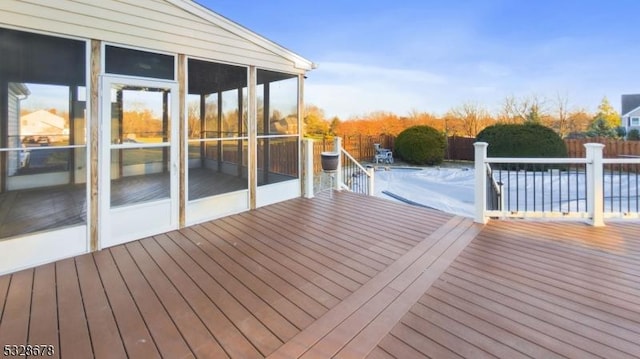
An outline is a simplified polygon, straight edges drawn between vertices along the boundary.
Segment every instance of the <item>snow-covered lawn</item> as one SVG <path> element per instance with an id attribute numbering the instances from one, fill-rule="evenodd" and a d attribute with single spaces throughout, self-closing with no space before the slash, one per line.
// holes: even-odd
<path id="1" fill-rule="evenodd" d="M 398 168 L 378 167 L 375 173 L 375 196 L 396 201 L 400 199 L 454 214 L 469 217 L 474 217 L 474 169 L 468 165 L 447 164 L 443 167 L 409 168 Z M 529 211 L 586 212 L 585 171 L 570 171 L 523 172 L 511 171 L 494 171 L 494 178 L 501 180 L 505 186 L 504 201 L 507 211 Z M 604 212 L 637 213 L 639 208 L 638 197 L 640 177 L 637 173 L 627 173 L 607 172 L 603 178 L 604 202 Z"/>
<path id="2" fill-rule="evenodd" d="M 375 173 L 375 196 L 397 201 L 387 193 L 407 199 L 421 205 L 426 206 L 450 213 L 473 218 L 474 210 L 474 172 L 472 167 L 455 166 L 453 167 L 402 168 L 391 169 L 380 167 Z"/>

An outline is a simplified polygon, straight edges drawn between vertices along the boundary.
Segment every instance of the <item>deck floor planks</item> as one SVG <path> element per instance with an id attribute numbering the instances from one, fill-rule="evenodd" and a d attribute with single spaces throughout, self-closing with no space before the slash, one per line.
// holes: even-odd
<path id="1" fill-rule="evenodd" d="M 366 281 L 364 275 L 359 274 L 343 265 L 336 268 L 327 265 L 324 261 L 329 259 L 328 258 L 288 238 L 283 237 L 282 233 L 283 229 L 276 227 L 263 225 L 258 233 L 263 234 L 254 236 L 251 239 L 265 244 L 285 258 L 289 258 L 294 260 L 326 278 L 349 292 L 356 290 L 362 283 L 350 277 L 348 274 L 352 274 L 357 276 L 362 281 Z M 249 217 L 244 217 L 241 213 L 240 220 L 238 218 L 228 219 L 222 219 L 219 224 L 225 225 L 232 221 L 239 221 L 240 226 L 251 226 L 250 222 L 256 220 Z M 329 260 L 333 264 L 338 264 L 333 260 Z"/>
<path id="2" fill-rule="evenodd" d="M 65 358 L 80 359 L 88 358 L 92 356 L 92 347 L 86 315 L 77 272 L 75 259 L 72 258 L 56 262 L 57 305 L 56 312 L 58 316 L 59 334 L 59 341 L 60 345 L 58 349 L 60 356 Z"/>
<path id="3" fill-rule="evenodd" d="M 456 262 L 452 264 L 449 274 L 459 276 L 455 271 L 460 270 L 471 274 L 469 279 L 472 283 L 477 280 L 489 280 L 507 286 L 513 287 L 528 294 L 531 290 L 537 296 L 545 296 L 542 298 L 549 298 L 555 302 L 564 301 L 566 306 L 573 308 L 582 308 L 592 316 L 603 318 L 612 318 L 621 325 L 625 325 L 632 330 L 637 329 L 640 322 L 636 312 L 624 307 L 603 301 L 598 297 L 595 298 L 563 287 L 551 286 L 534 279 L 529 278 L 526 273 L 516 274 L 510 273 L 506 273 L 501 269 L 491 265 L 467 261 L 463 258 L 459 258 Z"/>
<path id="4" fill-rule="evenodd" d="M 606 232 L 573 222 L 550 223 L 533 221 L 491 221 L 411 310 L 414 316 L 417 308 L 430 310 L 421 316 L 432 322 L 434 313 L 438 315 L 438 327 L 450 329 L 452 324 L 461 325 L 456 337 L 468 335 L 472 330 L 533 357 L 548 357 L 559 356 L 575 358 L 598 357 L 637 357 L 640 353 L 640 345 L 636 344 L 640 326 L 637 315 L 640 310 L 635 294 L 640 288 L 640 283 L 632 272 L 639 262 L 627 240 L 637 241 L 637 225 L 611 223 L 612 231 Z M 379 343 L 379 349 L 386 353 L 391 349 L 411 345 L 406 333 L 399 333 L 400 323 Z M 419 338 L 430 339 L 437 344 L 445 338 L 435 338 L 433 323 L 430 329 L 413 327 L 412 337 L 419 333 Z M 602 233 L 613 233 L 613 246 Z M 394 346 L 382 345 L 395 335 Z M 607 283 L 605 279 L 607 275 L 617 278 Z M 495 352 L 498 357 L 514 357 Z M 408 313 L 401 323 L 407 323 Z M 617 262 L 620 258 L 624 259 L 622 265 Z"/>
<path id="5" fill-rule="evenodd" d="M 307 328 L 292 340 L 286 343 L 273 354 L 271 358 L 298 357 L 302 356 L 311 358 L 333 356 L 392 301 L 397 297 L 400 291 L 388 286 L 416 261 L 432 259 L 427 253 L 433 248 L 437 248 L 445 237 L 453 232 L 460 234 L 457 226 L 465 221 L 461 218 L 455 216 L 401 258 L 364 285 L 360 289 Z M 430 254 L 437 259 L 437 254 Z"/>
<path id="6" fill-rule="evenodd" d="M 210 273 L 194 258 L 190 256 L 188 252 L 184 251 L 176 242 L 186 241 L 185 239 L 177 236 L 175 232 L 167 235 L 159 236 L 155 237 L 160 245 L 173 259 L 181 268 L 206 294 L 216 305 L 243 334 L 262 355 L 270 353 L 281 345 L 282 341 L 264 324 L 254 316 L 252 312 L 240 303 L 238 299 L 225 289 L 214 277 L 215 273 Z"/>
<path id="7" fill-rule="evenodd" d="M 294 324 L 289 321 L 285 317 L 249 288 L 225 268 L 214 260 L 206 250 L 211 248 L 203 248 L 203 244 L 197 245 L 187 238 L 198 235 L 190 229 L 189 231 L 171 232 L 168 235 L 187 253 L 211 276 L 229 293 L 247 309 L 251 314 L 257 318 L 274 334 L 278 337 L 280 341 L 285 341 L 295 335 L 298 331 Z"/>
<path id="8" fill-rule="evenodd" d="M 621 280 L 617 278 L 610 278 L 612 274 L 606 275 L 600 275 L 599 270 L 590 266 L 583 262 L 573 263 L 568 259 L 565 263 L 559 262 L 560 258 L 547 258 L 544 254 L 538 253 L 532 250 L 525 251 L 520 249 L 501 248 L 492 244 L 483 243 L 482 246 L 473 245 L 469 247 L 480 256 L 489 260 L 500 258 L 506 261 L 515 267 L 520 268 L 533 268 L 538 274 L 553 276 L 557 270 L 562 270 L 564 279 L 576 285 L 591 288 L 598 288 L 603 292 L 608 292 L 612 290 L 623 295 L 625 300 L 632 302 L 637 301 L 640 296 L 640 281 L 635 281 Z"/>
<path id="9" fill-rule="evenodd" d="M 597 313 L 573 310 L 561 305 L 562 301 L 546 301 L 538 298 L 532 295 L 517 291 L 513 285 L 507 286 L 502 286 L 495 283 L 485 281 L 478 277 L 469 278 L 472 282 L 462 280 L 458 278 L 447 275 L 443 275 L 442 279 L 448 283 L 459 288 L 463 288 L 476 294 L 482 293 L 486 290 L 490 290 L 498 292 L 515 300 L 529 305 L 537 310 L 549 312 L 551 316 L 555 316 L 560 320 L 566 320 L 580 324 L 590 328 L 597 332 L 601 331 L 604 338 L 610 335 L 607 333 L 616 333 L 616 338 L 608 338 L 608 341 L 615 343 L 618 339 L 622 339 L 632 343 L 637 339 L 639 333 L 625 329 L 617 323 L 624 318 L 621 318 L 617 321 L 610 318 L 611 322 L 604 321 L 597 318 Z M 542 318 L 544 316 L 533 313 L 532 315 Z M 628 343 L 620 342 L 618 344 L 626 345 Z M 438 289 L 441 283 L 435 285 Z M 635 349 L 640 351 L 640 347 Z M 451 274 L 455 274 L 452 270 Z"/>
<path id="10" fill-rule="evenodd" d="M 303 257 L 299 255 L 287 256 L 272 247 L 273 243 L 261 240 L 261 237 L 267 229 L 259 230 L 248 232 L 249 236 L 243 236 L 238 243 L 243 243 L 252 250 L 265 256 L 278 263 L 286 263 L 286 266 L 302 276 L 310 282 L 326 291 L 339 300 L 343 299 L 349 295 L 351 291 L 335 282 L 325 276 L 321 267 L 315 267 L 311 261 L 302 261 Z M 239 222 L 234 218 L 224 225 L 232 225 L 240 223 L 240 227 L 250 227 L 242 224 L 248 222 Z M 215 221 L 210 225 L 220 225 L 222 221 Z M 235 242 L 231 244 L 237 245 Z"/>
<path id="11" fill-rule="evenodd" d="M 599 230 L 576 222 L 491 221 L 432 285 L 403 316 L 403 309 L 410 301 L 398 291 L 415 287 L 418 257 L 405 258 L 416 246 L 425 249 L 434 244 L 428 237 L 439 233 L 436 227 L 461 230 L 462 220 L 447 215 L 347 193 L 334 193 L 334 198 L 297 199 L 150 238 L 0 278 L 0 338 L 5 339 L 7 320 L 27 320 L 17 329 L 25 341 L 51 332 L 46 326 L 35 328 L 32 323 L 59 324 L 59 354 L 66 358 L 75 348 L 71 338 L 78 332 L 78 348 L 83 354 L 92 349 L 96 358 L 115 357 L 192 355 L 205 356 L 213 347 L 217 357 L 264 358 L 299 339 L 298 334 L 319 329 L 323 351 L 303 351 L 308 357 L 331 355 L 354 357 L 456 357 L 455 352 L 467 357 L 573 357 L 638 357 L 640 345 L 635 342 L 640 332 L 640 256 L 637 224 L 614 222 Z M 389 264 L 374 261 L 367 246 L 405 254 Z M 386 209 L 391 218 L 398 218 L 394 226 L 407 226 L 395 238 L 395 228 L 378 222 L 367 226 L 367 221 Z M 395 268 L 416 273 L 390 277 L 386 289 L 372 292 L 370 287 Z M 391 314 L 402 317 L 381 340 L 370 331 L 383 329 Z M 163 336 L 184 339 L 171 349 L 158 343 Z M 357 251 L 363 254 L 335 270 L 334 263 Z M 375 241 L 354 241 L 350 251 L 343 250 L 351 237 L 373 236 Z M 290 340 L 275 334 L 287 326 L 296 334 Z M 332 218 L 338 225 L 328 229 L 317 217 Z M 134 343 L 151 348 L 136 348 L 131 340 L 146 332 L 145 342 Z M 354 281 L 351 289 L 336 284 L 336 278 Z M 52 293 L 59 314 L 55 319 L 50 312 Z M 355 282 L 352 273 L 361 273 L 364 283 Z M 332 217 L 333 206 L 340 206 L 339 217 Z M 345 325 L 325 325 L 330 318 Z M 296 323 L 302 310 L 306 319 Z M 77 324 L 76 332 L 69 332 L 70 326 Z M 326 237 L 341 238 L 332 243 Z M 378 342 L 371 351 L 369 342 Z M 374 242 L 385 239 L 382 247 Z"/>
<path id="12" fill-rule="evenodd" d="M 246 267 L 252 267 L 254 263 L 261 268 L 265 268 L 273 273 L 284 281 L 309 297 L 317 301 L 322 308 L 318 309 L 307 309 L 311 313 L 315 313 L 319 315 L 318 311 L 322 311 L 322 315 L 329 308 L 339 303 L 339 299 L 330 293 L 328 289 L 315 284 L 309 279 L 305 278 L 301 272 L 296 270 L 288 262 L 285 266 L 282 261 L 277 261 L 257 250 L 249 245 L 244 244 L 243 239 L 247 233 L 243 233 L 239 236 L 234 238 L 221 237 L 225 244 L 221 245 L 222 250 L 227 249 L 227 254 L 235 258 L 240 257 L 243 262 L 248 262 Z M 213 223 L 202 223 L 202 226 L 210 231 L 217 231 L 219 227 Z M 228 226 L 224 228 L 234 233 L 236 228 L 229 229 Z M 233 251 L 236 254 L 229 254 Z"/>
<path id="13" fill-rule="evenodd" d="M 363 229 L 369 234 L 359 240 L 366 246 L 375 246 L 393 253 L 402 254 L 415 245 L 416 241 L 407 239 L 408 235 L 403 231 L 402 227 L 399 226 L 393 238 L 381 233 L 381 229 L 375 228 L 379 223 L 373 223 L 363 218 L 367 211 L 360 211 L 348 210 L 343 207 L 336 207 L 335 205 L 330 207 L 314 206 L 314 211 L 311 215 L 307 217 L 307 221 L 312 221 L 319 224 L 321 229 L 323 225 L 331 229 L 339 229 L 351 232 L 354 227 Z M 293 204 L 295 205 L 280 208 L 274 207 L 269 209 L 273 211 L 285 211 L 292 216 L 296 214 L 302 204 Z M 383 218 L 379 218 L 378 222 L 385 221 L 390 225 L 394 224 L 394 215 L 386 213 Z M 414 234 L 409 238 L 416 238 Z"/>
<path id="14" fill-rule="evenodd" d="M 339 209 L 329 208 L 322 210 L 318 207 L 314 207 L 315 212 L 305 217 L 305 221 L 300 223 L 312 223 L 317 224 L 313 227 L 321 230 L 325 233 L 351 233 L 355 227 L 367 234 L 362 235 L 348 242 L 371 251 L 375 251 L 381 255 L 391 258 L 396 258 L 414 246 L 418 241 L 410 241 L 405 244 L 407 235 L 398 230 L 393 237 L 383 234 L 368 222 L 361 218 L 362 212 L 338 210 Z M 286 213 L 291 217 L 296 215 L 301 208 L 295 208 L 303 204 L 294 204 L 293 206 L 280 208 L 272 207 L 263 214 Z"/>
<path id="15" fill-rule="evenodd" d="M 96 358 L 109 358 L 126 357 L 127 354 L 118 324 L 106 294 L 93 254 L 87 254 L 75 258 L 79 283 L 90 335 L 92 342 L 93 353 Z"/>
<path id="16" fill-rule="evenodd" d="M 490 227 L 483 233 L 482 237 L 494 242 L 511 244 L 510 239 L 516 246 L 524 246 L 548 253 L 556 253 L 564 258 L 567 257 L 594 265 L 606 267 L 614 267 L 624 274 L 629 274 L 640 277 L 640 270 L 638 266 L 637 256 L 640 251 L 635 254 L 632 261 L 626 260 L 624 256 L 627 250 L 609 247 L 605 248 L 601 246 L 595 247 L 585 243 L 585 239 L 596 235 L 581 228 L 579 233 L 573 235 L 568 231 L 558 228 L 559 233 L 540 233 L 528 224 L 522 225 L 526 230 L 515 228 L 509 232 L 497 226 Z M 623 233 L 615 233 L 620 229 L 615 225 L 610 225 L 605 228 L 610 228 L 612 232 L 604 236 L 611 238 L 624 238 L 624 243 L 634 240 Z"/>
<path id="17" fill-rule="evenodd" d="M 340 259 L 347 258 L 351 260 L 356 260 L 377 272 L 393 262 L 395 254 L 387 255 L 373 251 L 370 244 L 362 241 L 361 238 L 366 237 L 368 233 L 367 226 L 358 226 L 353 222 L 350 230 L 340 230 L 327 220 L 322 222 L 312 221 L 313 216 L 304 217 L 304 221 L 297 223 L 293 223 L 288 227 L 291 233 L 305 233 L 303 240 L 311 246 L 321 246 L 329 249 L 338 254 Z M 267 212 L 267 216 L 263 217 L 265 223 L 273 223 Z M 359 229 L 357 233 L 352 232 L 354 227 Z"/>
<path id="18" fill-rule="evenodd" d="M 283 228 L 281 224 L 296 213 L 292 212 L 288 217 L 286 212 L 282 210 L 275 211 L 268 207 L 255 217 L 254 224 L 263 228 L 278 228 L 278 235 L 283 239 L 281 243 L 307 254 L 316 253 L 321 258 L 326 258 L 331 262 L 326 264 L 332 267 L 361 284 L 379 271 L 375 267 L 381 264 L 385 265 L 393 261 L 386 256 L 375 254 L 371 249 L 353 246 L 344 251 L 335 245 L 344 244 L 344 236 L 336 229 L 329 237 L 321 230 L 323 226 L 328 226 L 329 221 L 321 223 L 314 222 L 310 217 L 304 217 L 298 224 L 294 223 Z M 348 253 L 361 252 L 361 256 L 370 258 L 362 258 L 362 262 L 349 258 Z M 358 235 L 352 235 L 353 244 L 358 242 Z"/>
<path id="19" fill-rule="evenodd" d="M 9 287 L 12 276 L 10 275 L 3 275 L 5 276 L 0 276 L 0 319 L 2 319 L 4 312 L 5 301 L 7 297 Z"/>
<path id="20" fill-rule="evenodd" d="M 504 241 L 487 237 L 483 237 L 484 247 L 488 250 L 504 253 L 510 256 L 512 255 L 542 262 L 546 264 L 551 264 L 556 266 L 564 271 L 573 272 L 577 274 L 586 274 L 592 277 L 595 277 L 623 285 L 627 285 L 640 283 L 640 275 L 635 275 L 621 271 L 617 265 L 611 261 L 598 261 L 593 257 L 583 256 L 581 257 L 573 255 L 569 252 L 560 252 L 545 249 L 523 241 L 518 242 Z"/>
<path id="21" fill-rule="evenodd" d="M 503 263 L 497 260 L 492 260 L 475 255 L 473 252 L 466 252 L 459 259 L 460 263 L 468 264 L 480 268 L 484 268 L 488 266 L 490 271 L 504 275 L 517 275 L 532 281 L 543 284 L 547 290 L 556 290 L 556 288 L 568 291 L 578 296 L 594 299 L 603 305 L 608 306 L 610 305 L 622 309 L 628 308 L 630 303 L 623 299 L 618 298 L 618 294 L 604 292 L 595 287 L 583 287 L 564 280 L 555 276 L 547 276 L 537 273 L 533 270 L 530 271 L 526 268 L 516 268 L 512 267 L 510 262 Z M 640 313 L 627 312 L 627 318 L 640 322 Z"/>
<path id="22" fill-rule="evenodd" d="M 380 341 L 378 348 L 393 358 L 427 358 L 431 357 L 436 358 L 463 358 L 455 352 L 440 344 L 422 335 L 411 327 L 403 323 L 398 323 L 388 335 Z M 436 332 L 440 331 L 440 328 L 435 327 L 433 331 Z M 367 358 L 372 357 L 371 353 Z"/>
<path id="23" fill-rule="evenodd" d="M 233 316 L 229 317 L 223 312 L 199 285 L 199 283 L 193 280 L 156 241 L 155 238 L 147 238 L 140 242 L 172 283 L 193 309 L 212 335 L 230 357 L 251 358 L 261 358 L 262 356 L 249 340 L 232 322 Z M 156 237 L 166 237 L 164 234 Z"/>
<path id="24" fill-rule="evenodd" d="M 161 357 L 156 344 L 139 310 L 134 298 L 129 291 L 120 273 L 110 250 L 96 251 L 93 255 L 114 316 L 116 320 L 128 357 L 134 357 L 157 358 Z"/>
<path id="25" fill-rule="evenodd" d="M 0 344 L 5 345 L 23 345 L 27 344 L 29 329 L 29 323 L 33 286 L 34 269 L 28 269 L 17 272 L 11 275 L 11 280 L 5 300 L 3 315 L 0 324 Z"/>
<path id="26" fill-rule="evenodd" d="M 358 212 L 358 217 L 369 223 L 371 227 L 385 233 L 391 225 L 399 233 L 405 233 L 408 237 L 417 238 L 425 237 L 424 228 L 428 228 L 428 231 L 432 231 L 454 216 L 447 213 L 413 206 L 409 206 L 407 211 L 406 204 L 398 203 L 384 199 L 375 197 L 367 197 L 368 204 L 364 209 L 358 204 L 354 203 L 353 197 L 359 195 L 346 192 L 340 192 L 331 199 L 326 196 L 319 196 L 317 206 L 331 207 L 337 210 L 343 209 Z M 392 218 L 391 223 L 379 219 Z M 416 223 L 420 223 L 420 227 L 416 227 Z"/>
<path id="27" fill-rule="evenodd" d="M 310 316 L 308 319 L 312 320 L 317 318 L 326 312 L 327 308 L 316 300 L 311 296 L 306 294 L 296 286 L 291 284 L 273 272 L 262 263 L 257 262 L 253 259 L 245 255 L 234 246 L 230 245 L 227 240 L 237 243 L 238 237 L 234 236 L 233 230 L 228 231 L 228 227 L 220 230 L 212 231 L 205 225 L 192 227 L 196 232 L 207 231 L 203 236 L 222 253 L 235 262 L 245 271 L 256 276 L 267 285 L 277 292 L 281 296 L 285 297 L 299 308 Z"/>
<path id="28" fill-rule="evenodd" d="M 309 228 L 312 221 L 305 218 L 304 224 L 299 224 L 293 223 L 283 230 L 282 236 L 322 255 L 327 257 L 339 264 L 352 269 L 366 276 L 366 280 L 374 275 L 380 270 L 393 261 L 390 257 L 375 253 L 368 247 L 358 246 L 358 238 L 366 234 L 353 234 L 348 238 L 340 232 L 337 232 L 335 227 L 331 226 L 331 232 L 327 233 L 321 227 L 327 225 L 323 223 L 318 225 L 321 229 Z M 260 221 L 256 223 L 268 227 L 276 226 L 278 222 L 277 218 L 269 217 L 268 211 L 264 211 L 266 216 L 260 217 Z"/>
<path id="29" fill-rule="evenodd" d="M 57 312 L 56 277 L 55 269 L 56 265 L 52 263 L 34 268 L 33 290 L 32 297 L 28 341 L 27 343 L 33 345 L 52 345 L 55 350 L 53 356 L 58 358 L 60 348 L 58 330 L 59 325 Z"/>
<path id="30" fill-rule="evenodd" d="M 139 242 L 133 242 L 125 246 L 131 257 L 148 283 L 148 290 L 152 290 L 157 297 L 158 305 L 150 308 L 150 314 L 155 317 L 159 328 L 156 342 L 164 341 L 159 347 L 163 355 L 169 355 L 177 357 L 187 357 L 192 353 L 197 357 L 212 355 L 216 357 L 223 357 L 227 355 L 206 328 L 199 318 L 191 309 L 183 298 L 144 249 Z M 176 349 L 167 350 L 162 349 L 162 345 L 173 345 Z M 144 283 L 132 283 L 140 289 L 145 287 Z M 149 304 L 153 304 L 154 300 L 144 299 Z M 175 326 L 178 331 L 171 331 L 171 326 Z M 163 318 L 165 309 L 169 318 Z M 152 297 L 151 293 L 139 293 Z M 150 320 L 146 318 L 146 322 L 150 324 Z M 177 349 L 182 350 L 172 353 Z"/>
<path id="31" fill-rule="evenodd" d="M 326 217 L 331 216 L 331 222 L 347 230 L 353 229 L 353 222 L 361 223 L 362 228 L 368 229 L 376 240 L 371 242 L 380 245 L 390 245 L 394 247 L 401 247 L 410 248 L 421 238 L 427 235 L 429 230 L 435 230 L 438 225 L 426 226 L 426 232 L 421 226 L 425 223 L 420 221 L 420 217 L 406 211 L 399 211 L 396 207 L 376 206 L 377 198 L 368 198 L 372 205 L 365 208 L 350 205 L 352 196 L 359 196 L 348 193 L 340 193 L 335 195 L 335 199 L 318 198 L 318 204 L 313 207 L 312 217 Z M 394 228 L 394 239 L 383 235 L 388 232 L 390 227 Z M 303 206 L 299 202 L 296 206 Z M 417 226 L 418 222 L 422 225 Z"/>
<path id="32" fill-rule="evenodd" d="M 207 253 L 209 257 L 228 272 L 248 289 L 285 318 L 299 330 L 310 324 L 314 318 L 276 290 L 263 282 L 260 278 L 231 259 L 223 252 L 208 240 L 216 234 L 207 231 L 202 226 L 195 226 L 193 227 L 184 229 L 184 232 L 191 241 Z M 201 235 L 199 240 L 196 235 Z"/>

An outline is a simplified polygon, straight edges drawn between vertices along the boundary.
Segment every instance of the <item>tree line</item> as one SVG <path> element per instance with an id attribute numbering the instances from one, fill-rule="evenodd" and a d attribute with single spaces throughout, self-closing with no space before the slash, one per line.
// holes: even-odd
<path id="1" fill-rule="evenodd" d="M 355 134 L 370 135 L 389 135 L 396 136 L 406 128 L 416 125 L 428 125 L 450 136 L 474 137 L 487 126 L 499 123 L 538 123 L 553 129 L 563 138 L 602 137 L 625 137 L 624 128 L 620 127 L 621 123 L 620 116 L 611 105 L 606 97 L 603 98 L 595 113 L 590 113 L 582 108 L 569 108 L 568 97 L 559 95 L 553 99 L 531 96 L 518 98 L 514 96 L 506 97 L 497 113 L 492 113 L 480 104 L 468 102 L 447 111 L 444 115 L 415 111 L 403 116 L 388 112 L 374 112 L 346 120 L 342 120 L 336 117 L 327 120 L 322 109 L 314 105 L 306 105 L 304 119 L 306 137 L 320 137 L 330 135 L 346 136 Z"/>

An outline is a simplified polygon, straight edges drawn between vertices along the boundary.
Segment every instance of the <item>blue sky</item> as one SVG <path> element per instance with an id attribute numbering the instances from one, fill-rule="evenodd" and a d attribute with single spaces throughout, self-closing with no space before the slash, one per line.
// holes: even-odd
<path id="1" fill-rule="evenodd" d="M 305 87 L 305 101 L 323 108 L 327 116 L 339 116 L 342 120 L 376 111 L 390 111 L 402 116 L 414 111 L 441 114 L 464 103 L 479 104 L 496 113 L 507 96 L 548 98 L 547 106 L 552 110 L 554 98 L 567 97 L 570 108 L 594 111 L 605 95 L 619 112 L 621 93 L 640 93 L 640 26 L 637 20 L 640 15 L 640 1 L 632 0 L 595 1 L 591 0 L 553 0 L 381 1 L 329 0 L 312 2 L 285 0 L 245 2 L 234 0 L 197 0 L 201 4 L 318 64 L 319 68 L 310 72 Z"/>

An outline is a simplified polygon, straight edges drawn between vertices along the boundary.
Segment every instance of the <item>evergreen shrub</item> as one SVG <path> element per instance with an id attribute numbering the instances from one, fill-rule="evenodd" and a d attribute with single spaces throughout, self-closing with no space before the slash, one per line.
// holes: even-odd
<path id="1" fill-rule="evenodd" d="M 419 165 L 434 165 L 442 163 L 445 153 L 446 139 L 444 134 L 429 126 L 423 125 L 418 125 L 406 129 L 397 136 L 395 143 L 395 155 L 409 163 Z"/>
<path id="2" fill-rule="evenodd" d="M 568 156 L 566 146 L 561 137 L 552 129 L 539 124 L 529 123 L 524 124 L 498 124 L 487 127 L 478 134 L 476 138 L 478 142 L 487 142 L 489 145 L 487 149 L 487 156 L 492 157 L 535 158 L 562 158 Z M 550 166 L 532 166 L 530 165 L 526 168 L 537 169 L 550 168 Z M 552 166 L 556 168 L 563 166 Z M 511 168 L 515 166 L 505 166 Z"/>

